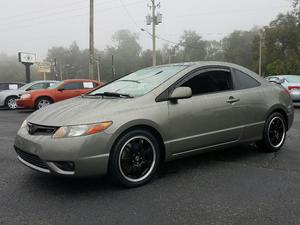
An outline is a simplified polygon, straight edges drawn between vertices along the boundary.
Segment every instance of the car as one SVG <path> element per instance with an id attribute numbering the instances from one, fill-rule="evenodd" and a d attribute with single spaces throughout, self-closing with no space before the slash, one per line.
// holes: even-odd
<path id="1" fill-rule="evenodd" d="M 49 174 L 71 177 L 102 176 L 108 174 L 111 179 L 118 184 L 127 187 L 135 187 L 149 182 L 160 164 L 167 161 L 222 148 L 233 146 L 243 143 L 250 143 L 255 142 L 262 150 L 270 152 L 276 152 L 282 147 L 286 138 L 286 133 L 292 125 L 294 116 L 294 110 L 291 98 L 287 91 L 279 85 L 274 85 L 246 68 L 233 64 L 221 62 L 195 62 L 164 65 L 141 69 L 113 81 L 82 96 L 51 105 L 33 113 L 23 122 L 17 134 L 14 144 L 18 159 L 27 166 L 35 170 Z"/>
<path id="2" fill-rule="evenodd" d="M 58 82 L 59 81 L 49 80 L 44 80 L 42 81 L 36 81 L 26 84 L 23 86 L 17 89 L 8 90 L 2 91 L 0 93 L 0 106 L 2 107 L 6 107 L 12 110 L 16 109 L 17 107 L 16 101 L 19 97 L 21 95 L 27 91 L 34 90 L 43 89 L 47 88 L 52 85 Z"/>
<path id="3" fill-rule="evenodd" d="M 36 110 L 49 105 L 56 102 L 64 100 L 81 95 L 88 92 L 97 87 L 103 85 L 103 83 L 95 80 L 81 79 L 68 79 L 70 80 L 65 80 L 58 83 L 52 86 L 47 89 L 34 91 L 30 91 L 22 95 L 17 101 L 17 105 L 22 108 L 29 109 L 36 109 Z"/>
<path id="4" fill-rule="evenodd" d="M 20 88 L 21 87 L 25 85 L 25 83 L 19 82 L 0 82 L 0 91 L 7 90 L 15 90 Z"/>
<path id="5" fill-rule="evenodd" d="M 294 102 L 295 103 L 300 102 L 300 75 L 277 75 L 275 76 L 268 76 L 266 79 L 269 81 L 281 84 L 282 86 L 288 90 Z"/>

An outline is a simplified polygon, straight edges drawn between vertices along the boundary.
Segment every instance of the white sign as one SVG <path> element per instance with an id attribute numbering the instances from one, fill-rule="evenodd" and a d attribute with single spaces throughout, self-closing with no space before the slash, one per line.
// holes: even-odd
<path id="1" fill-rule="evenodd" d="M 16 84 L 9 84 L 9 90 L 17 90 L 18 89 L 18 85 Z"/>
<path id="2" fill-rule="evenodd" d="M 36 61 L 36 55 L 33 53 L 29 53 L 19 52 L 18 54 L 19 58 L 19 62 L 26 63 L 35 63 Z"/>
<path id="3" fill-rule="evenodd" d="M 38 72 L 45 73 L 50 73 L 51 71 L 51 63 L 49 62 L 40 62 L 36 65 L 38 65 Z"/>
<path id="4" fill-rule="evenodd" d="M 93 88 L 93 83 L 91 82 L 83 82 L 83 86 L 86 90 L 87 89 Z"/>

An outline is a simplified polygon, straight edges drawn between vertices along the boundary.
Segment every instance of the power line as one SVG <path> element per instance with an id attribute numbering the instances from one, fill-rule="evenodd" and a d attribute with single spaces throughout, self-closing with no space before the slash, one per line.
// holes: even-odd
<path id="1" fill-rule="evenodd" d="M 128 16 L 132 21 L 135 26 L 139 29 L 139 27 L 135 20 L 127 8 L 123 1 L 124 0 L 119 0 L 126 13 Z"/>
<path id="2" fill-rule="evenodd" d="M 197 46 L 194 46 L 190 45 L 180 42 L 176 42 L 169 40 L 157 35 L 155 35 L 156 38 L 161 40 L 175 45 L 176 46 L 182 46 L 196 49 L 203 50 Z M 144 31 L 151 36 L 153 35 L 147 30 L 142 28 L 140 29 L 143 31 Z"/>
<path id="3" fill-rule="evenodd" d="M 56 21 L 59 19 L 65 19 L 63 20 L 70 19 L 74 19 L 74 17 L 78 17 L 87 15 L 88 14 L 88 10 L 87 12 L 75 15 L 69 16 L 66 18 L 65 16 L 61 17 L 51 18 L 49 17 L 39 17 L 33 20 L 29 20 L 28 22 L 30 23 L 28 24 L 23 25 L 19 23 L 18 26 L 14 26 L 13 28 L 9 27 L 7 28 L 9 29 L 1 29 L 2 31 L 6 31 L 11 29 L 22 28 L 26 28 L 31 27 L 40 23 L 41 22 L 46 23 Z M 118 6 L 116 7 L 112 7 L 106 8 L 99 10 L 95 10 L 95 12 L 105 12 L 119 8 L 123 7 L 122 6 Z M 128 4 L 127 5 L 127 6 L 132 5 L 139 4 L 143 2 L 141 1 L 134 1 L 136 2 L 132 2 Z M 37 20 L 47 20 L 45 21 L 40 21 L 37 23 L 33 25 L 32 23 L 33 22 L 37 22 Z M 63 13 L 57 13 L 58 15 L 63 14 L 65 14 L 65 12 Z M 81 9 L 83 9 L 82 7 Z M 48 19 L 50 18 L 50 20 Z M 26 20 L 25 22 L 27 22 Z"/>
<path id="4" fill-rule="evenodd" d="M 24 16 L 35 14 L 42 14 L 39 16 L 44 16 L 45 14 L 43 13 L 47 12 L 46 13 L 50 11 L 50 12 L 52 11 L 57 12 L 57 9 L 55 8 L 51 8 L 53 9 L 40 10 L 36 10 L 21 14 L 16 14 L 11 16 L 5 17 L 0 17 L 0 20 L 7 20 L 7 19 L 11 20 L 20 19 L 24 18 Z M 60 8 L 58 9 L 66 9 L 64 8 L 70 9 L 70 4 L 63 4 L 61 5 L 55 6 Z M 87 3 L 87 1 L 85 0 L 82 0 L 78 1 L 72 1 L 72 6 L 73 6 L 79 3 Z M 103 4 L 106 3 L 110 3 L 113 1 L 109 0 L 105 0 L 107 1 L 99 1 L 95 3 L 99 3 Z M 68 10 L 64 10 L 64 12 L 68 12 Z M 83 7 L 79 8 L 82 9 L 82 8 Z M 22 18 L 17 18 L 20 17 Z"/>

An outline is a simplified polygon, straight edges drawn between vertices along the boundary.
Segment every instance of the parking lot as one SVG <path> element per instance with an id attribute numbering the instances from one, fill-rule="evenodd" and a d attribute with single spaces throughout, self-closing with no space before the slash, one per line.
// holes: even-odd
<path id="1" fill-rule="evenodd" d="M 70 179 L 53 177 L 36 172 L 22 165 L 17 159 L 13 147 L 14 137 L 23 120 L 28 116 L 30 112 L 20 110 L 14 111 L 0 110 L 0 224 L 129 224 L 292 224 L 300 224 L 300 108 L 295 109 L 295 121 L 282 150 L 277 153 L 261 153 L 255 146 L 247 145 L 201 155 L 167 163 L 161 168 L 153 181 L 145 186 L 133 189 L 125 189 L 117 187 L 109 182 L 107 178 Z"/>

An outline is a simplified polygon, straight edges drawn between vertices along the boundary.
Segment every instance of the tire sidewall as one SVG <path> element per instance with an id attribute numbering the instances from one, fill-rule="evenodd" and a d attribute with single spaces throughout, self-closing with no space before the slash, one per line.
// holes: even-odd
<path id="1" fill-rule="evenodd" d="M 286 122 L 284 118 L 281 113 L 279 113 L 275 112 L 270 115 L 267 120 L 264 127 L 263 140 L 263 147 L 265 148 L 264 150 L 271 152 L 275 152 L 279 151 L 284 144 L 286 137 L 287 127 Z M 284 127 L 285 131 L 284 138 L 282 142 L 278 147 L 274 147 L 270 142 L 269 135 L 269 128 L 270 122 L 276 117 L 280 117 L 284 124 Z"/>
<path id="2" fill-rule="evenodd" d="M 12 96 L 11 96 L 7 98 L 5 102 L 6 107 L 11 110 L 13 110 L 17 109 L 17 107 L 15 108 L 10 108 L 8 104 L 8 103 L 11 99 L 15 99 L 15 101 L 19 98 Z"/>
<path id="3" fill-rule="evenodd" d="M 49 98 L 47 97 L 41 97 L 37 99 L 35 103 L 35 108 L 36 110 L 40 109 L 38 106 L 39 102 L 43 100 L 45 100 L 49 101 L 50 104 L 48 105 L 52 104 L 53 101 Z"/>
<path id="4" fill-rule="evenodd" d="M 120 136 L 115 143 L 110 154 L 109 167 L 109 175 L 113 182 L 126 187 L 136 187 L 145 184 L 150 181 L 157 169 L 159 165 L 160 159 L 160 151 L 158 142 L 154 135 L 147 131 L 142 129 L 135 129 L 137 130 L 132 130 Z M 156 154 L 156 158 L 154 166 L 152 171 L 147 177 L 142 180 L 137 182 L 133 182 L 126 179 L 121 172 L 121 170 L 119 166 L 119 158 L 122 148 L 127 141 L 136 136 L 143 136 L 149 139 L 152 143 Z"/>

